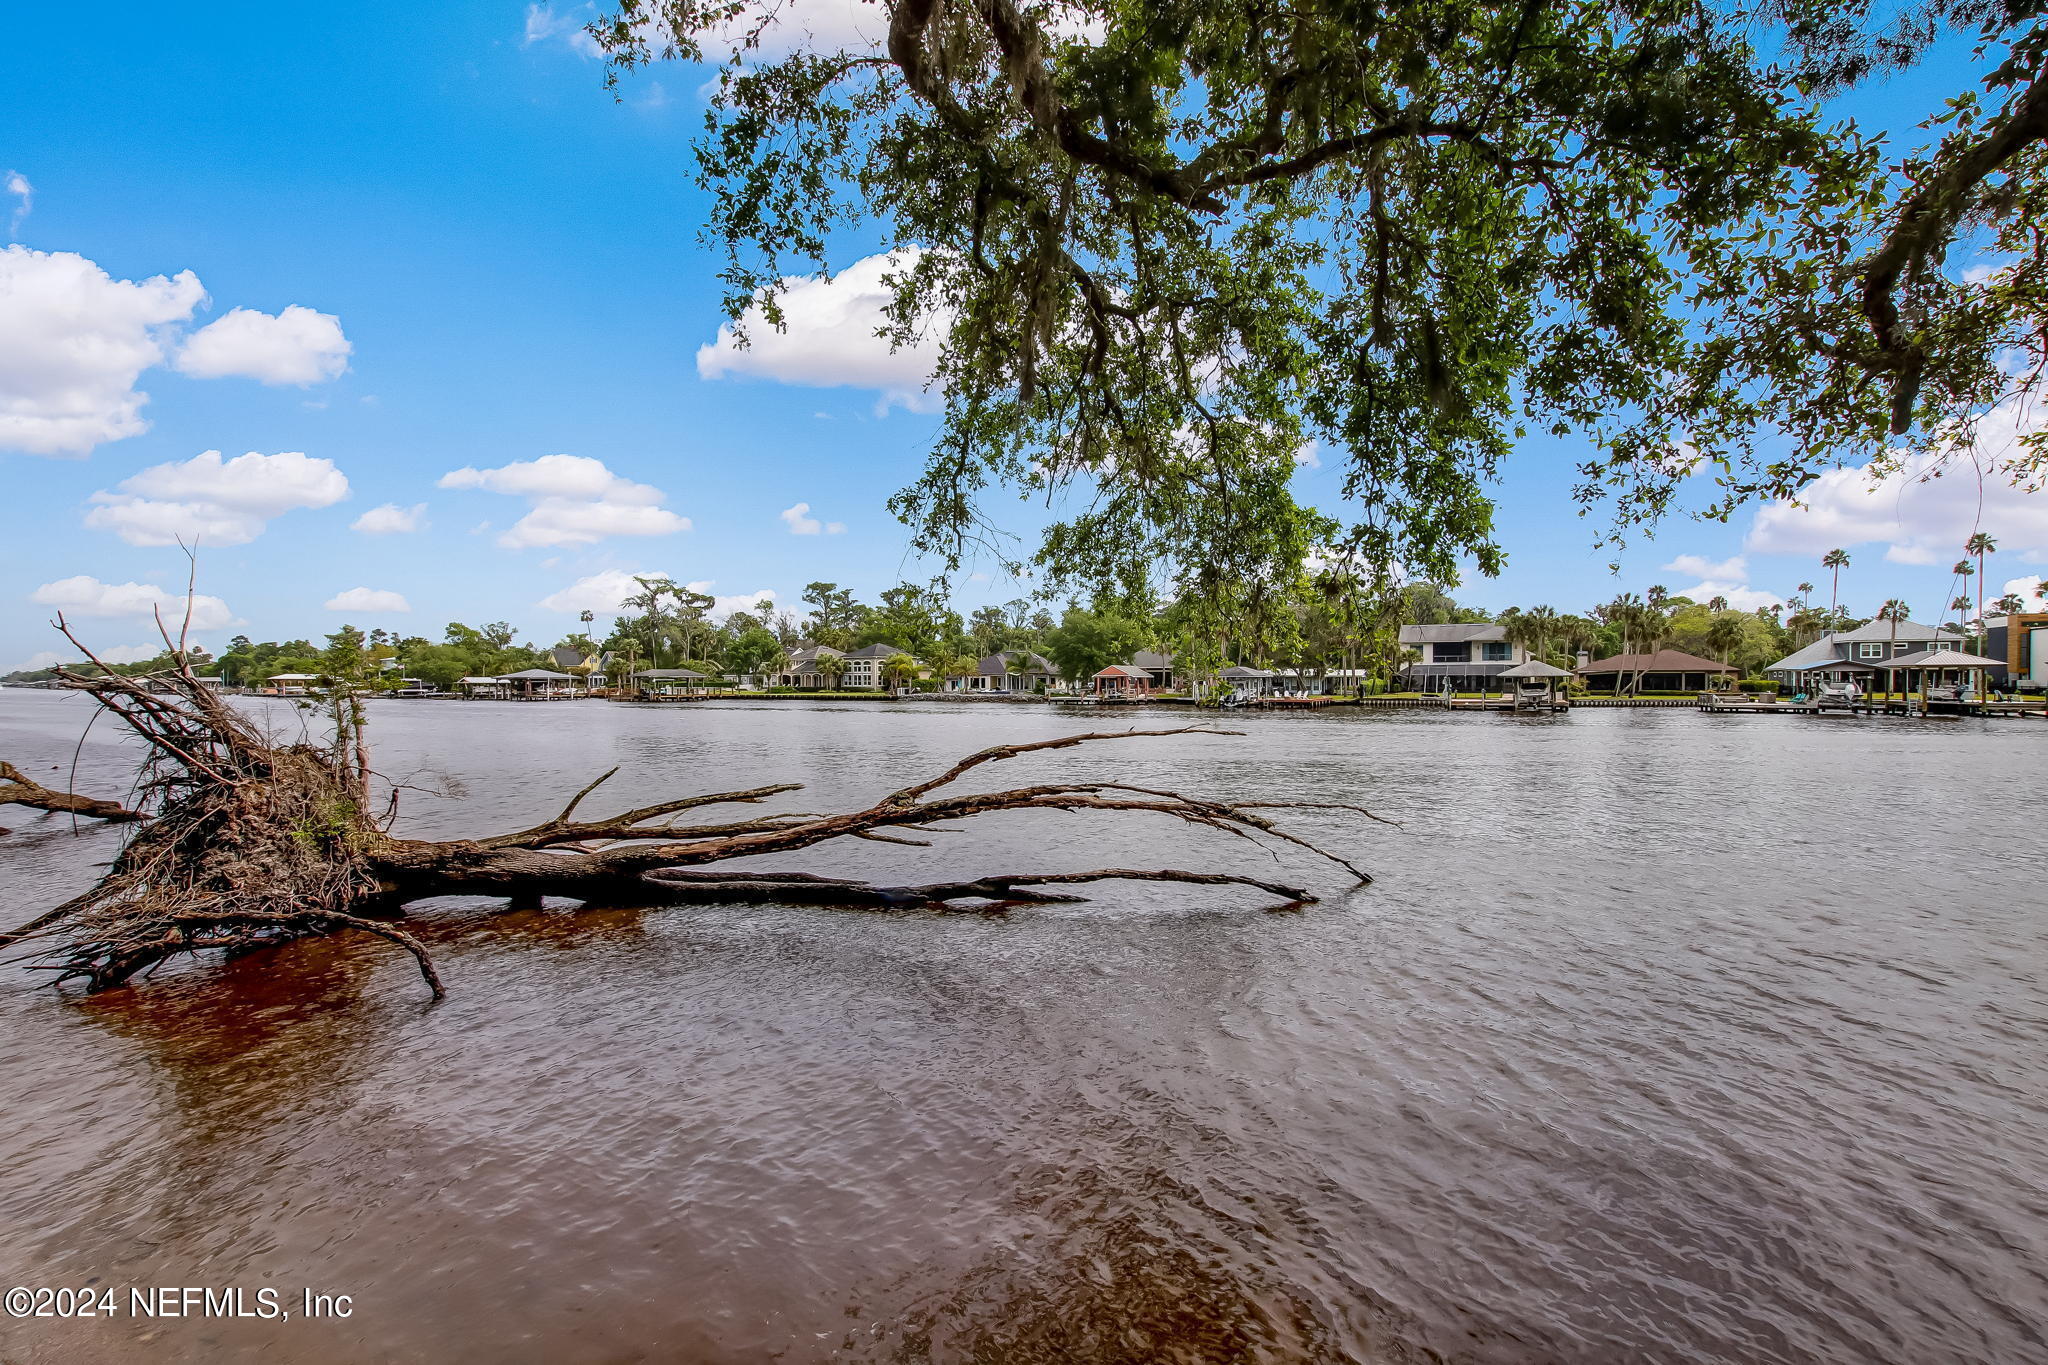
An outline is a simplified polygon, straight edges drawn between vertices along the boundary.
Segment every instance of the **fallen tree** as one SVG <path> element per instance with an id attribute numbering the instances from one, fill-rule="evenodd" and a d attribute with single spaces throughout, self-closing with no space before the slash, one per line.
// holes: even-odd
<path id="1" fill-rule="evenodd" d="M 797 851 L 845 837 L 923 847 L 951 822 L 1003 811 L 1148 812 L 1245 839 L 1278 841 L 1327 859 L 1363 884 L 1371 879 L 1352 863 L 1281 827 L 1265 812 L 1290 809 L 1343 810 L 1378 819 L 1361 807 L 1337 803 L 1222 801 L 1118 782 L 1050 783 L 968 794 L 944 790 L 979 767 L 1033 753 L 1117 739 L 1231 732 L 1202 727 L 1080 734 L 985 749 L 859 810 L 834 814 L 778 813 L 712 823 L 684 823 L 688 813 L 715 806 L 756 805 L 801 788 L 793 782 L 683 797 L 596 819 L 575 818 L 585 799 L 618 770 L 605 773 L 573 796 L 557 816 L 527 829 L 471 840 L 431 841 L 395 837 L 396 790 L 380 814 L 373 807 L 362 703 L 344 689 L 322 702 L 333 736 L 326 744 L 277 742 L 182 667 L 141 677 L 60 670 L 62 685 L 87 693 L 146 742 L 139 789 L 150 816 L 91 889 L 0 937 L 0 946 L 35 942 L 39 966 L 98 990 L 116 986 L 170 958 L 210 949 L 245 951 L 294 938 L 354 929 L 381 936 L 412 954 L 437 999 L 443 988 L 424 946 L 399 925 L 410 902 L 443 895 L 505 897 L 513 907 L 536 907 L 546 895 L 615 904 L 766 902 L 881 907 L 948 907 L 962 902 L 1027 904 L 1084 899 L 1059 888 L 1112 880 L 1248 886 L 1291 906 L 1316 901 L 1304 887 L 1227 873 L 1118 868 L 1072 873 L 1012 873 L 898 887 L 807 873 L 705 870 L 707 863 Z"/>
<path id="2" fill-rule="evenodd" d="M 36 782 L 10 763 L 0 760 L 0 805 L 16 804 L 52 812 L 80 815 L 111 822 L 132 822 L 145 818 L 142 813 L 126 808 L 117 802 L 54 790 Z"/>

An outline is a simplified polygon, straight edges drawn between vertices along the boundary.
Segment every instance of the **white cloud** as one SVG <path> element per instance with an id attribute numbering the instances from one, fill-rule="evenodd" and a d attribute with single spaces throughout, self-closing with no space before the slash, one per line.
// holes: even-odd
<path id="1" fill-rule="evenodd" d="M 522 46 L 529 46 L 558 39 L 573 50 L 586 57 L 601 56 L 601 49 L 585 27 L 594 14 L 593 6 L 586 4 L 559 11 L 547 4 L 529 4 L 525 12 Z"/>
<path id="2" fill-rule="evenodd" d="M 497 539 L 506 548 L 594 543 L 610 536 L 655 536 L 690 530 L 690 522 L 659 505 L 666 500 L 662 490 L 618 477 L 599 459 L 558 454 L 492 469 L 461 468 L 443 476 L 438 486 L 453 489 L 483 489 L 529 499 L 531 510 Z"/>
<path id="3" fill-rule="evenodd" d="M 601 614 L 617 614 L 626 598 L 642 592 L 637 578 L 655 579 L 672 577 L 666 573 L 648 570 L 607 570 L 582 578 L 535 604 L 543 610 L 572 613 L 588 610 Z M 700 580 L 683 584 L 689 591 L 712 596 L 715 601 L 705 614 L 712 620 L 722 620 L 736 610 L 751 611 L 761 599 L 776 600 L 777 594 L 773 589 L 763 589 L 753 593 L 720 595 L 714 593 L 715 580 Z"/>
<path id="4" fill-rule="evenodd" d="M 641 591 L 633 572 L 609 570 L 580 579 L 541 600 L 535 605 L 545 610 L 577 614 L 586 609 L 601 614 L 616 613 L 624 599 Z M 638 571 L 638 577 L 655 578 L 665 576 L 650 571 Z"/>
<path id="5" fill-rule="evenodd" d="M 805 502 L 800 502 L 778 513 L 793 535 L 842 534 L 846 529 L 844 524 L 839 522 L 825 523 L 810 515 L 810 505 Z"/>
<path id="6" fill-rule="evenodd" d="M 36 671 L 50 668 L 62 663 L 74 661 L 75 656 L 52 651 L 40 651 L 30 656 L 18 665 L 16 671 Z"/>
<path id="7" fill-rule="evenodd" d="M 1661 566 L 1661 570 L 1708 579 L 1731 579 L 1737 582 L 1745 582 L 1749 576 L 1744 556 L 1736 556 L 1720 561 L 1713 561 L 1698 555 L 1686 554 L 1677 556 L 1671 561 Z"/>
<path id="8" fill-rule="evenodd" d="M 174 368 L 195 378 L 248 377 L 272 386 L 291 385 L 303 387 L 339 376 L 346 368 L 352 345 L 344 336 L 337 316 L 292 304 L 274 316 L 239 306 L 193 334 L 178 353 Z"/>
<path id="9" fill-rule="evenodd" d="M 357 587 L 343 591 L 323 604 L 325 610 L 347 612 L 410 612 L 412 608 L 404 596 L 394 591 Z"/>
<path id="10" fill-rule="evenodd" d="M 2026 556 L 2048 554 L 2048 497 L 2023 491 L 1995 469 L 1998 462 L 2011 457 L 2021 436 L 2038 427 L 2041 415 L 2011 403 L 1986 415 L 1978 424 L 1975 453 L 1958 456 L 1945 465 L 1933 454 L 1904 455 L 1896 472 L 1873 480 L 1867 466 L 1829 470 L 1801 495 L 1802 506 L 1776 500 L 1759 507 L 1744 546 L 1756 552 L 1818 556 L 1833 548 L 1872 543 L 1887 544 L 1885 560 L 1899 564 L 1932 565 L 1954 562 L 1970 535 L 1982 529 L 2000 542 L 2000 552 Z"/>
<path id="11" fill-rule="evenodd" d="M 186 604 L 184 596 L 173 594 L 156 585 L 134 582 L 110 584 L 83 574 L 39 586 L 29 599 L 38 604 L 53 607 L 71 617 L 152 617 L 160 610 L 165 625 L 175 631 L 184 619 Z M 232 624 L 234 618 L 224 601 L 216 596 L 195 594 L 191 606 L 191 627 L 196 630 L 210 630 Z"/>
<path id="12" fill-rule="evenodd" d="M 424 503 L 415 504 L 408 508 L 392 503 L 386 503 L 365 512 L 351 524 L 351 529 L 365 535 L 384 535 L 414 533 L 426 528 Z"/>
<path id="13" fill-rule="evenodd" d="M 1686 597 L 1703 605 L 1718 597 L 1725 597 L 1731 609 L 1747 611 L 1783 604 L 1785 600 L 1783 596 L 1752 588 L 1740 581 L 1728 581 L 1705 579 L 1695 585 L 1682 589 L 1672 595 Z"/>
<path id="14" fill-rule="evenodd" d="M 290 451 L 267 456 L 253 451 L 225 462 L 215 449 L 185 462 L 151 466 L 121 483 L 115 492 L 95 492 L 85 525 L 114 531 L 130 544 L 149 546 L 196 542 L 216 546 L 247 543 L 261 533 L 270 519 L 296 508 L 322 508 L 347 497 L 350 485 L 330 460 Z"/>
<path id="15" fill-rule="evenodd" d="M 93 651 L 101 661 L 110 664 L 129 664 L 142 662 L 156 658 L 166 651 L 162 644 L 141 644 L 114 647 L 103 649 L 97 648 Z"/>
<path id="16" fill-rule="evenodd" d="M 1292 457 L 1296 465 L 1312 469 L 1319 469 L 1323 466 L 1320 457 L 1320 441 L 1311 439 L 1298 448 Z"/>
<path id="17" fill-rule="evenodd" d="M 137 282 L 114 279 L 94 263 L 72 252 L 47 253 L 12 245 L 0 251 L 0 448 L 42 455 L 84 455 L 100 443 L 137 435 L 149 427 L 140 414 L 148 395 L 134 389 L 141 372 L 163 361 L 169 328 L 188 319 L 206 295 L 192 271 Z"/>
<path id="18" fill-rule="evenodd" d="M 698 375 L 706 381 L 742 375 L 813 387 L 850 387 L 880 391 L 877 415 L 896 405 L 917 412 L 935 412 L 943 407 L 943 396 L 927 391 L 951 317 L 934 318 L 915 342 L 896 351 L 876 332 L 887 325 L 883 310 L 892 296 L 883 276 L 915 266 L 917 251 L 865 257 L 830 279 L 790 277 L 779 300 L 786 328 L 779 330 L 763 315 L 759 302 L 750 306 L 742 319 L 748 342 L 743 348 L 731 323 L 721 326 L 715 341 L 698 349 Z"/>
<path id="19" fill-rule="evenodd" d="M 19 172 L 10 170 L 5 177 L 4 186 L 6 192 L 17 197 L 18 203 L 11 216 L 10 223 L 10 236 L 17 235 L 22 224 L 32 210 L 34 190 L 27 178 Z"/>
<path id="20" fill-rule="evenodd" d="M 1997 594 L 1987 593 L 1987 612 L 1996 596 L 2015 594 L 2027 600 L 2029 611 L 2048 610 L 2048 594 L 2042 591 L 2044 582 L 2048 582 L 2048 576 L 2037 575 L 2010 579 L 2004 583 Z"/>

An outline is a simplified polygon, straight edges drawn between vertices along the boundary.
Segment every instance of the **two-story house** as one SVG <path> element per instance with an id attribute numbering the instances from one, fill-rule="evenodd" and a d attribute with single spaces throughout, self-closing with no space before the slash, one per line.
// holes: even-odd
<path id="1" fill-rule="evenodd" d="M 775 676 L 773 685 L 810 690 L 829 690 L 841 685 L 843 676 L 821 666 L 822 660 L 844 658 L 844 652 L 829 646 L 806 644 L 788 654 L 788 666 Z"/>
<path id="2" fill-rule="evenodd" d="M 1487 690 L 1505 670 L 1527 661 L 1529 655 L 1521 647 L 1508 643 L 1506 627 L 1490 623 L 1456 623 L 1429 625 L 1403 625 L 1397 638 L 1404 654 L 1413 651 L 1414 659 L 1404 662 L 1400 675 L 1406 688 L 1420 691 L 1451 690 Z"/>
<path id="3" fill-rule="evenodd" d="M 850 688 L 882 688 L 887 684 L 882 673 L 884 663 L 890 658 L 908 652 L 897 646 L 887 643 L 876 643 L 844 654 L 846 667 L 841 679 L 841 685 Z"/>
<path id="4" fill-rule="evenodd" d="M 1839 684 L 1854 681 L 1866 690 L 1890 661 L 1933 648 L 1964 648 L 1965 638 L 1948 626 L 1934 627 L 1907 620 L 1873 620 L 1850 631 L 1829 633 L 1807 646 L 1763 669 L 1765 675 L 1791 686 L 1815 689 L 1824 684 Z"/>

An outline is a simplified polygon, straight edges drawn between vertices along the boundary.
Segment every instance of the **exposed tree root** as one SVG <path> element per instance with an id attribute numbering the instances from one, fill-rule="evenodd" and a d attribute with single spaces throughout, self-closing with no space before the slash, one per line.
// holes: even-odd
<path id="1" fill-rule="evenodd" d="M 800 788 L 791 782 L 680 798 L 589 821 L 573 817 L 610 771 L 578 792 L 557 816 L 531 828 L 474 840 L 426 841 L 395 838 L 370 814 L 360 708 L 352 698 L 335 698 L 331 745 L 277 744 L 182 668 L 144 679 L 64 673 L 65 685 L 87 692 L 148 742 L 140 790 L 151 815 L 92 889 L 0 938 L 0 946 L 35 940 L 57 982 L 81 978 L 94 990 L 118 985 L 172 956 L 215 948 L 239 951 L 298 937 L 354 929 L 384 937 L 412 954 L 437 999 L 442 986 L 421 943 L 393 924 L 409 902 L 445 894 L 505 897 L 516 907 L 537 905 L 543 895 L 619 904 L 768 902 L 893 908 L 1069 902 L 1084 898 L 1054 889 L 1113 880 L 1252 887 L 1291 907 L 1317 899 L 1305 888 L 1231 874 L 1115 868 L 1073 873 L 1005 874 L 932 884 L 889 886 L 804 873 L 700 870 L 705 863 L 801 850 L 844 837 L 923 845 L 913 834 L 947 830 L 953 822 L 1002 811 L 1142 812 L 1257 842 L 1266 838 L 1317 854 L 1362 883 L 1371 879 L 1354 864 L 1277 825 L 1266 812 L 1294 808 L 1287 802 L 1231 802 L 1112 782 L 1051 783 L 966 795 L 941 791 L 978 767 L 1037 752 L 1129 738 L 1235 733 L 1200 727 L 1071 735 L 1032 743 L 993 746 L 861 810 L 832 814 L 780 813 L 717 823 L 679 824 L 682 813 L 716 805 L 757 804 Z M 1301 802 L 1300 808 L 1343 810 L 1378 819 L 1359 806 Z"/>
<path id="2" fill-rule="evenodd" d="M 0 804 L 17 804 L 53 812 L 81 815 L 110 822 L 131 822 L 145 819 L 142 813 L 125 808 L 117 802 L 57 791 L 35 782 L 10 763 L 0 760 Z"/>

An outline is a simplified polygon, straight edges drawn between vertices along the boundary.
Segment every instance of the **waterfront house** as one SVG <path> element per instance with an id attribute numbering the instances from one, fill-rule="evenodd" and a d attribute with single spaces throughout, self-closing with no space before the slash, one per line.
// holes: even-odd
<path id="1" fill-rule="evenodd" d="M 1404 651 L 1413 651 L 1417 657 L 1404 665 L 1401 675 L 1404 688 L 1420 691 L 1457 690 L 1487 690 L 1502 672 L 1528 660 L 1528 652 L 1508 641 L 1506 626 L 1490 623 L 1449 623 L 1426 625 L 1404 625 L 1399 629 L 1398 642 Z"/>
<path id="2" fill-rule="evenodd" d="M 1121 700 L 1134 700 L 1149 699 L 1154 691 L 1151 672 L 1132 665 L 1111 665 L 1096 673 L 1091 680 L 1093 692 L 1098 699 Z"/>
<path id="3" fill-rule="evenodd" d="M 1995 687 L 2032 692 L 2048 690 L 2048 612 L 1988 617 L 1982 654 L 1999 662 L 2000 667 L 1986 679 Z"/>
<path id="4" fill-rule="evenodd" d="M 822 660 L 845 658 L 843 651 L 824 645 L 803 645 L 789 655 L 788 666 L 773 678 L 773 685 L 811 690 L 831 690 L 843 684 L 844 675 L 836 676 L 820 667 Z"/>
<path id="5" fill-rule="evenodd" d="M 846 668 L 840 684 L 850 688 L 882 688 L 888 684 L 883 675 L 883 666 L 890 657 L 909 653 L 895 645 L 879 642 L 845 654 Z"/>
<path id="6" fill-rule="evenodd" d="M 549 650 L 549 657 L 555 669 L 571 674 L 583 681 L 586 688 L 603 686 L 606 680 L 606 670 L 613 657 L 608 653 L 582 650 L 572 646 L 555 646 Z"/>
<path id="7" fill-rule="evenodd" d="M 1279 675 L 1273 671 L 1235 665 L 1218 670 L 1217 677 L 1218 688 L 1230 697 L 1239 700 L 1247 700 L 1268 695 L 1278 689 Z"/>
<path id="8" fill-rule="evenodd" d="M 1175 685 L 1174 666 L 1174 654 L 1141 650 L 1135 653 L 1125 666 L 1145 672 L 1154 691 L 1169 690 Z"/>
<path id="9" fill-rule="evenodd" d="M 1905 619 L 1897 623 L 1875 619 L 1851 631 L 1827 633 L 1813 643 L 1764 668 L 1765 675 L 1796 689 L 1816 692 L 1824 685 L 1838 686 L 1851 682 L 1867 692 L 1874 683 L 1883 686 L 1883 673 L 1890 662 L 1910 654 L 1943 647 L 1960 647 L 1965 640 L 1948 627 L 1931 627 Z"/>
<path id="10" fill-rule="evenodd" d="M 978 660 L 972 672 L 948 677 L 945 681 L 946 690 L 960 692 L 989 692 L 1038 693 L 1046 691 L 1057 682 L 1057 669 L 1040 655 L 1028 651 L 1010 650 L 991 654 Z"/>
<path id="11" fill-rule="evenodd" d="M 1637 692 L 1695 692 L 1708 690 L 1714 680 L 1733 682 L 1740 672 L 1733 666 L 1673 649 L 1661 649 L 1654 652 L 1622 654 L 1581 665 L 1575 673 L 1589 688 L 1614 693 Z"/>

